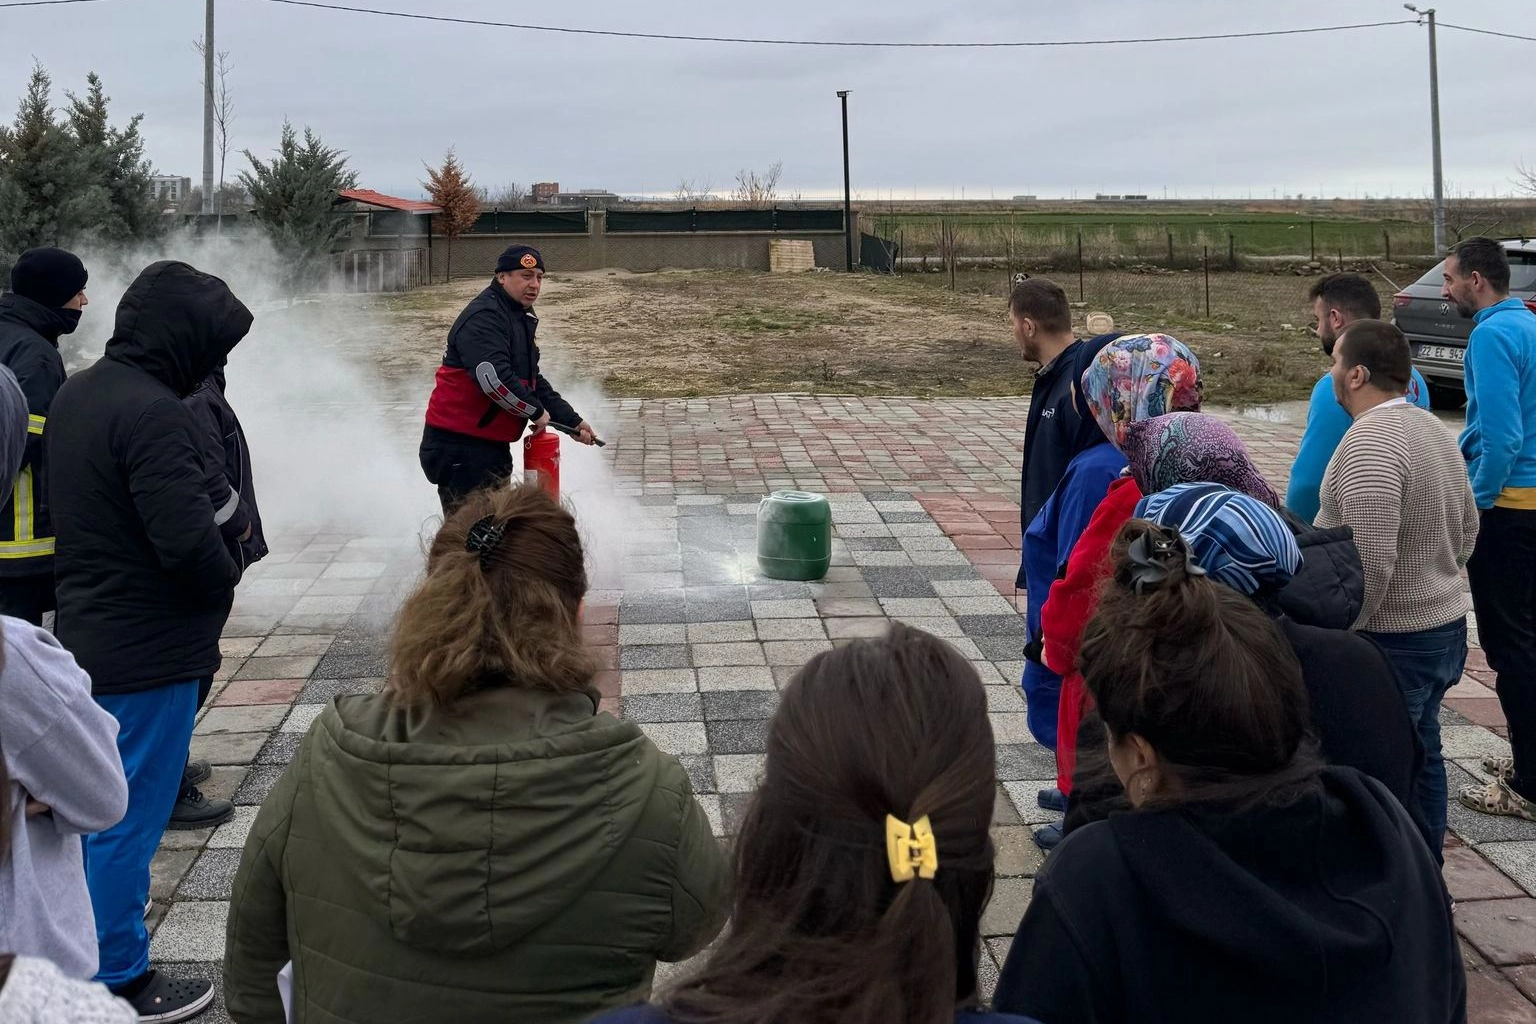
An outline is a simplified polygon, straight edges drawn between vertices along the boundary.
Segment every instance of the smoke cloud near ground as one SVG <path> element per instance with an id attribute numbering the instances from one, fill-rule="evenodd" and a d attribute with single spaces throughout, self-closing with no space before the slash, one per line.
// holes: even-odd
<path id="1" fill-rule="evenodd" d="M 116 304 L 139 271 L 159 259 L 178 259 L 222 278 L 255 315 L 252 331 L 232 353 L 227 370 L 228 396 L 245 429 L 252 456 L 255 488 L 269 543 L 291 543 L 320 533 L 428 542 L 440 523 L 436 491 L 424 478 L 416 458 L 424 407 L 433 383 L 428 373 L 420 381 L 386 380 L 372 354 L 380 345 L 421 343 L 396 336 L 397 325 L 359 296 L 325 295 L 290 302 L 282 290 L 284 263 L 265 241 L 251 236 L 229 239 L 175 235 L 154 248 L 125 253 L 81 250 L 90 274 L 88 306 L 77 331 L 60 342 L 71 373 L 98 359 L 111 335 Z M 643 527 L 641 506 L 618 492 L 610 463 L 599 450 L 561 436 L 562 494 L 579 519 L 593 590 L 620 590 L 625 536 Z M 545 373 L 610 444 L 617 439 L 605 397 L 562 356 L 557 337 L 543 338 Z M 521 444 L 513 448 L 521 480 Z"/>

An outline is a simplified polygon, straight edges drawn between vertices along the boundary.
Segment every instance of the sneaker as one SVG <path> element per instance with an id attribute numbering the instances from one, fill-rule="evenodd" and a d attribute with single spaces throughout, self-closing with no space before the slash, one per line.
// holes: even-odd
<path id="1" fill-rule="evenodd" d="M 177 800 L 167 827 L 171 830 L 194 830 L 214 827 L 227 821 L 234 816 L 234 806 L 230 801 L 209 799 L 203 795 L 196 786 L 185 789 Z"/>
<path id="2" fill-rule="evenodd" d="M 184 770 L 183 783 L 183 790 L 193 787 L 198 786 L 205 782 L 211 777 L 212 769 L 209 761 L 200 759 L 195 761 L 189 760 Z"/>
<path id="3" fill-rule="evenodd" d="M 1490 784 L 1464 788 L 1459 792 L 1459 802 L 1470 809 L 1491 815 L 1508 816 L 1536 823 L 1536 802 L 1525 798 L 1511 788 L 1507 780 L 1500 779 Z"/>
<path id="4" fill-rule="evenodd" d="M 114 993 L 128 1002 L 138 1014 L 140 1024 L 173 1024 L 191 1019 L 204 1012 L 214 1000 L 214 989 L 211 981 L 199 978 L 171 978 L 156 970 L 152 970 Z M 136 989 L 133 995 L 125 994 Z"/>
<path id="5" fill-rule="evenodd" d="M 1065 813 L 1067 802 L 1066 798 L 1060 789 L 1053 787 L 1046 789 L 1039 790 L 1037 794 L 1037 805 L 1043 809 Z"/>
<path id="6" fill-rule="evenodd" d="M 1036 829 L 1033 834 L 1034 840 L 1040 849 L 1048 852 L 1055 848 L 1064 839 L 1064 831 L 1061 823 L 1051 823 Z"/>

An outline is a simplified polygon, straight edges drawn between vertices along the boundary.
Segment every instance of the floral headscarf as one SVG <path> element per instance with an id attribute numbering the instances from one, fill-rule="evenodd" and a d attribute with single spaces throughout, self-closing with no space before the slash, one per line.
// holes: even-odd
<path id="1" fill-rule="evenodd" d="M 1227 423 L 1213 416 L 1192 412 L 1177 412 L 1128 424 L 1121 447 L 1127 458 L 1132 475 L 1143 494 L 1151 495 L 1182 483 L 1216 483 L 1248 495 L 1276 509 L 1281 508 L 1281 499 L 1253 463 L 1242 441 Z"/>
<path id="2" fill-rule="evenodd" d="M 1123 450 L 1126 428 L 1130 423 L 1176 411 L 1199 411 L 1202 392 L 1198 359 L 1186 345 L 1166 333 L 1122 336 L 1104 347 L 1084 371 L 1081 379 L 1082 395 L 1105 436 Z"/>

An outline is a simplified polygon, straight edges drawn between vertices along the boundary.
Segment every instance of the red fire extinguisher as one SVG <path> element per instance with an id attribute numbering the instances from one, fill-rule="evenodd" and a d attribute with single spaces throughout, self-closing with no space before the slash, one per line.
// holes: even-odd
<path id="1" fill-rule="evenodd" d="M 545 429 L 527 436 L 524 441 L 524 478 L 526 483 L 535 483 L 555 500 L 559 502 L 560 460 L 560 445 L 558 436 L 551 430 Z"/>

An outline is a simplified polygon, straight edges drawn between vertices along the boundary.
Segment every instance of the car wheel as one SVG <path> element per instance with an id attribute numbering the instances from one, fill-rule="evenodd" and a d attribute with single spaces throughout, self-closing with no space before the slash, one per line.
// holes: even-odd
<path id="1" fill-rule="evenodd" d="M 1433 410 L 1452 411 L 1458 410 L 1466 404 L 1466 395 L 1462 386 L 1431 381 L 1427 382 L 1431 407 Z"/>

